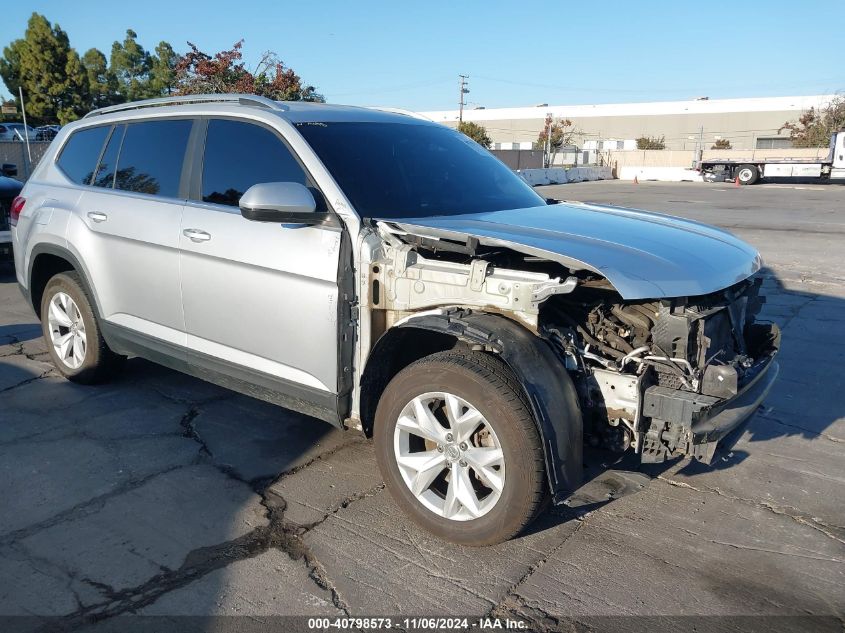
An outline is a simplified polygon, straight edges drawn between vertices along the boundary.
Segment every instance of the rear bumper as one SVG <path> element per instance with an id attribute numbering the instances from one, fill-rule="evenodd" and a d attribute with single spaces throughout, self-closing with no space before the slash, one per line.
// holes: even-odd
<path id="1" fill-rule="evenodd" d="M 670 456 L 687 455 L 706 463 L 711 463 L 718 451 L 730 450 L 772 387 L 779 372 L 779 366 L 775 359 L 776 350 L 772 350 L 768 355 L 758 361 L 753 378 L 741 387 L 735 396 L 727 400 L 705 395 L 659 387 L 646 388 L 643 400 L 644 415 L 652 417 L 651 428 L 648 432 L 642 454 L 642 462 L 660 462 Z"/>

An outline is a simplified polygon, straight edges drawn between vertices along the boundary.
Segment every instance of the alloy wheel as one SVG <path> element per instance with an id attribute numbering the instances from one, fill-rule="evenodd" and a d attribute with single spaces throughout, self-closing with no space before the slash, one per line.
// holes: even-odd
<path id="1" fill-rule="evenodd" d="M 72 369 L 77 369 L 84 363 L 87 347 L 87 339 L 84 321 L 77 305 L 67 293 L 59 292 L 53 296 L 50 302 L 47 316 L 51 341 L 56 354 L 63 364 Z"/>
<path id="2" fill-rule="evenodd" d="M 458 396 L 445 392 L 428 392 L 414 398 L 402 409 L 394 431 L 394 455 L 403 480 L 417 500 L 435 514 L 450 520 L 465 521 L 478 518 L 490 511 L 500 499 L 505 481 L 505 462 L 501 445 L 492 427 L 476 407 Z"/>

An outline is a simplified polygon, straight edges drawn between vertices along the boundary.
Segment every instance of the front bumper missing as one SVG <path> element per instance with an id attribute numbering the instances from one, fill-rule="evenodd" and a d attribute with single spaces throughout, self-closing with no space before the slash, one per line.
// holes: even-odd
<path id="1" fill-rule="evenodd" d="M 740 389 L 735 397 L 725 400 L 710 396 L 656 386 L 646 389 L 643 399 L 643 415 L 651 417 L 652 421 L 644 442 L 641 457 L 643 462 L 650 463 L 661 462 L 672 456 L 687 455 L 708 464 L 712 462 L 717 451 L 728 451 L 737 440 L 755 412 L 767 395 L 778 375 L 779 367 L 773 350 L 769 355 L 760 360 L 753 377 Z"/>

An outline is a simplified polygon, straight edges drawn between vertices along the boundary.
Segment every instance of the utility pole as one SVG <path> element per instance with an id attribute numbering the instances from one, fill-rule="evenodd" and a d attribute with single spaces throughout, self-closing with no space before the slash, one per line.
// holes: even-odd
<path id="1" fill-rule="evenodd" d="M 459 125 L 463 120 L 463 111 L 465 104 L 465 95 L 470 92 L 467 86 L 467 81 L 469 77 L 461 74 L 459 77 L 460 82 L 459 103 Z"/>

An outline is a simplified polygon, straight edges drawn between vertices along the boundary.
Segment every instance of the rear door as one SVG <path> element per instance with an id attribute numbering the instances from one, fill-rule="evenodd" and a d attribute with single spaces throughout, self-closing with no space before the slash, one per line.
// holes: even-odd
<path id="1" fill-rule="evenodd" d="M 134 122 L 112 126 L 98 165 L 79 203 L 81 224 L 76 225 L 77 235 L 69 235 L 69 239 L 84 255 L 92 282 L 97 291 L 103 318 L 121 334 L 130 331 L 141 344 L 157 344 L 167 350 L 177 348 L 183 359 L 186 339 L 179 278 L 179 241 L 181 217 L 187 190 L 187 182 L 182 172 L 193 121 L 185 118 Z"/>
<path id="2" fill-rule="evenodd" d="M 319 207 L 326 208 L 321 195 L 279 132 L 255 122 L 223 118 L 208 120 L 203 159 L 193 168 L 198 175 L 194 198 L 187 203 L 183 215 L 181 242 L 182 290 L 190 363 L 258 387 L 254 394 L 335 422 L 338 385 L 338 267 L 341 239 L 340 227 L 289 225 L 249 221 L 240 214 L 238 199 L 251 185 L 263 182 L 299 182 L 312 188 Z M 260 388 L 288 394 L 288 400 L 265 397 Z"/>

